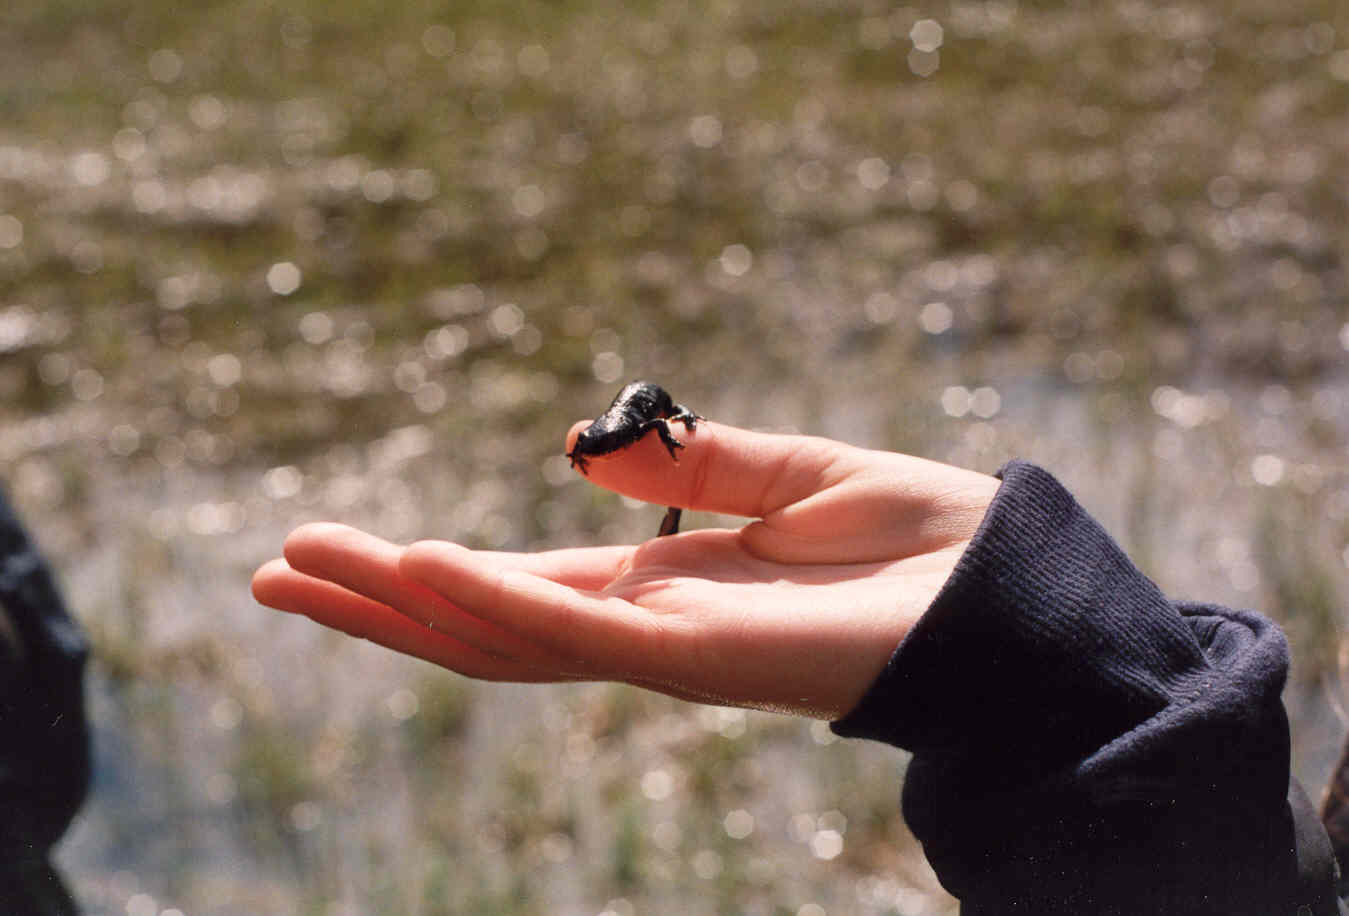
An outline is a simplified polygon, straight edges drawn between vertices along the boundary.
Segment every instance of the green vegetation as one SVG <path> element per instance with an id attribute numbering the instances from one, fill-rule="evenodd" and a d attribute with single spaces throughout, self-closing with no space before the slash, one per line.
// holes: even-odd
<path id="1" fill-rule="evenodd" d="M 991 470 L 1017 454 L 1055 469 L 1170 593 L 1268 609 L 1289 628 L 1298 656 L 1293 688 L 1309 704 L 1336 678 L 1344 619 L 1349 508 L 1345 194 L 1349 8 L 1331 0 L 1087 4 L 1026 0 L 900 5 L 871 0 L 341 2 L 49 0 L 0 9 L 0 474 L 53 553 L 92 636 L 102 781 L 66 852 L 73 883 L 92 910 L 121 912 L 138 891 L 185 912 L 630 913 L 940 912 L 947 906 L 896 813 L 902 757 L 845 743 L 819 747 L 808 730 L 772 717 L 725 718 L 627 688 L 472 685 L 253 607 L 246 577 L 299 521 L 335 517 L 396 540 L 438 536 L 510 550 L 648 537 L 660 514 L 580 484 L 558 453 L 567 424 L 602 408 L 623 380 L 651 375 L 705 415 L 750 426 L 809 431 Z M 1296 756 L 1313 786 L 1334 734 L 1295 722 Z M 831 811 L 849 823 L 835 859 L 809 846 Z M 742 808 L 756 818 L 752 835 L 732 841 L 723 819 Z M 193 853 L 138 838 L 188 835 Z"/>

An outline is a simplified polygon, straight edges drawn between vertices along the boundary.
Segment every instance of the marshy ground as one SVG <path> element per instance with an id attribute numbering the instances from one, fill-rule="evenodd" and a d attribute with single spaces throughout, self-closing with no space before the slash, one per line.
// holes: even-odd
<path id="1" fill-rule="evenodd" d="M 904 6 L 866 0 L 317 3 L 54 0 L 0 10 L 0 473 L 51 556 L 96 647 L 90 685 L 98 764 L 95 794 L 60 852 L 74 889 L 92 914 L 919 914 L 951 911 L 898 817 L 899 752 L 832 740 L 825 727 L 762 714 L 692 706 L 622 688 L 481 686 L 255 606 L 247 577 L 301 521 L 338 519 L 398 541 L 435 536 L 511 550 L 645 538 L 663 512 L 597 491 L 567 467 L 561 438 L 571 422 L 600 412 L 625 380 L 648 376 L 713 420 L 831 436 L 990 470 L 1019 455 L 1056 471 L 1170 594 L 1263 609 L 1285 624 L 1293 645 L 1294 766 L 1316 793 L 1343 731 L 1340 649 L 1349 601 L 1349 8 L 1331 0 L 1194 3 L 947 2 Z M 689 512 L 685 528 L 736 522 Z"/>

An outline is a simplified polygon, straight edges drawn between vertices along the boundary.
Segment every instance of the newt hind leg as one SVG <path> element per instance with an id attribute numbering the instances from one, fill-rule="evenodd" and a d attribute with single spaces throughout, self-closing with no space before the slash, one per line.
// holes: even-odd
<path id="1" fill-rule="evenodd" d="M 641 431 L 642 435 L 653 429 L 657 432 L 662 442 L 667 449 L 672 459 L 677 460 L 676 450 L 686 447 L 670 431 L 667 421 L 659 418 L 647 421 L 642 425 Z"/>

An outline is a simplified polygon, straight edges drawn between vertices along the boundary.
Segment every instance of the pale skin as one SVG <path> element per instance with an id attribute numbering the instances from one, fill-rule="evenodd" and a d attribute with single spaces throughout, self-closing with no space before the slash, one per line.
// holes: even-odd
<path id="1" fill-rule="evenodd" d="M 653 434 L 625 450 L 591 459 L 589 482 L 658 505 L 736 515 L 750 520 L 741 528 L 693 530 L 636 544 L 518 553 L 473 550 L 442 540 L 399 546 L 341 524 L 302 525 L 285 540 L 284 557 L 266 563 L 253 577 L 253 593 L 259 602 L 481 680 L 522 682 L 617 681 L 694 701 L 765 709 L 836 720 L 854 707 L 954 569 L 999 485 L 993 477 L 905 455 L 866 450 L 822 438 L 759 433 L 706 421 L 686 433 L 676 463 Z M 565 450 L 572 448 L 584 422 L 570 429 Z"/>

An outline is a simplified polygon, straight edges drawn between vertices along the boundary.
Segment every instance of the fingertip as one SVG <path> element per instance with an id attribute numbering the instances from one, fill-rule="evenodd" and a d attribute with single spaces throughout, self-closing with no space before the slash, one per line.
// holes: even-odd
<path id="1" fill-rule="evenodd" d="M 309 581 L 305 575 L 292 568 L 286 560 L 278 558 L 265 563 L 255 571 L 250 584 L 250 590 L 255 601 L 266 607 L 288 613 L 301 613 L 297 603 Z"/>
<path id="2" fill-rule="evenodd" d="M 291 570 L 286 560 L 278 558 L 267 562 L 258 568 L 253 574 L 250 585 L 250 591 L 256 601 L 267 606 L 272 606 L 270 599 L 274 597 L 275 587 L 281 577 Z"/>
<path id="3" fill-rule="evenodd" d="M 568 445 L 573 444 L 577 436 L 595 422 L 591 419 L 584 419 L 575 422 L 569 429 L 566 438 Z"/>
<path id="4" fill-rule="evenodd" d="M 283 555 L 292 567 L 303 572 L 340 575 L 353 564 L 360 565 L 390 563 L 401 549 L 396 545 L 354 527 L 334 522 L 316 522 L 302 525 L 293 530 L 283 545 Z"/>
<path id="5" fill-rule="evenodd" d="M 440 540 L 423 540 L 412 543 L 404 549 L 399 559 L 399 572 L 408 578 L 426 585 L 437 578 L 437 573 L 443 572 L 447 564 L 453 563 L 457 556 L 469 553 L 469 548 L 452 542 Z"/>
<path id="6" fill-rule="evenodd" d="M 316 547 L 348 539 L 355 530 L 342 524 L 330 522 L 315 522 L 301 525 L 290 532 L 283 543 L 283 555 L 293 563 L 295 558 L 308 553 Z"/>
<path id="7" fill-rule="evenodd" d="M 575 447 L 577 440 L 582 432 L 592 424 L 593 420 L 581 420 L 573 424 L 569 429 L 564 440 L 564 453 L 570 453 Z"/>

